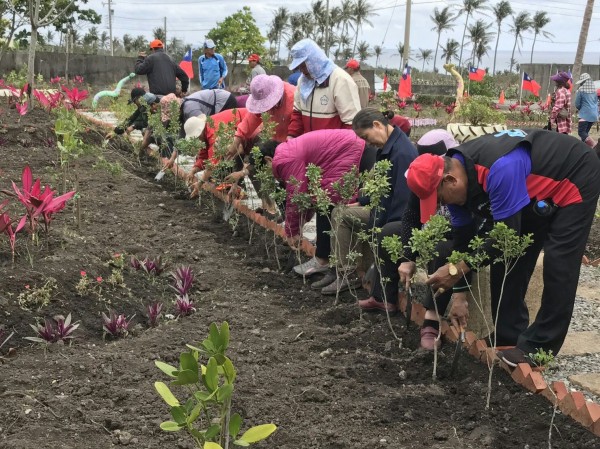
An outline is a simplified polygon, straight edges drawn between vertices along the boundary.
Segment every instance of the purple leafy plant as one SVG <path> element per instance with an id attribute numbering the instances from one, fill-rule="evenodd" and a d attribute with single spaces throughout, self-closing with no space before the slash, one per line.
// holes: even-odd
<path id="1" fill-rule="evenodd" d="M 162 315 L 163 304 L 159 302 L 155 302 L 147 305 L 147 312 L 149 324 L 150 327 L 157 327 L 159 320 Z"/>
<path id="2" fill-rule="evenodd" d="M 188 316 L 196 310 L 192 302 L 189 298 L 187 294 L 182 296 L 178 296 L 176 302 L 175 306 L 178 316 Z"/>
<path id="3" fill-rule="evenodd" d="M 179 266 L 175 271 L 170 273 L 174 280 L 174 285 L 170 286 L 176 291 L 178 297 L 182 297 L 187 295 L 192 286 L 194 279 L 194 275 L 191 266 Z"/>
<path id="4" fill-rule="evenodd" d="M 138 271 L 142 268 L 141 261 L 134 256 L 132 256 L 130 260 L 130 265 L 134 270 Z"/>
<path id="5" fill-rule="evenodd" d="M 35 342 L 42 343 L 63 343 L 74 338 L 72 334 L 79 327 L 79 323 L 71 323 L 71 316 L 70 312 L 65 319 L 62 315 L 58 315 L 53 318 L 54 323 L 46 318 L 44 321 L 44 325 L 38 324 L 29 326 L 36 332 L 37 336 L 31 337 L 25 337 L 25 339 Z"/>
<path id="6" fill-rule="evenodd" d="M 124 314 L 117 315 L 117 313 L 113 310 L 109 310 L 109 316 L 102 312 L 104 336 L 109 335 L 115 338 L 124 337 L 128 335 L 129 326 L 135 314 L 128 320 Z"/>
<path id="7" fill-rule="evenodd" d="M 151 259 L 147 257 L 142 261 L 140 261 L 141 267 L 146 273 L 151 275 L 158 276 L 165 270 L 166 264 L 162 262 L 160 255 L 155 259 Z"/>

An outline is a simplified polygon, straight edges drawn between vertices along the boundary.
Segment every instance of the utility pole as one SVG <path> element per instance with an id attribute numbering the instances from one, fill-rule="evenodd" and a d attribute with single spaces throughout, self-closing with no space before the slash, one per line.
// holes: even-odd
<path id="1" fill-rule="evenodd" d="M 164 40 L 165 38 L 164 47 L 166 53 L 167 51 L 167 17 L 164 17 Z"/>
<path id="2" fill-rule="evenodd" d="M 326 14 L 325 35 L 325 50 L 326 56 L 329 56 L 329 38 L 330 32 L 329 28 L 330 24 L 329 0 L 327 0 L 326 3 Z"/>
<path id="3" fill-rule="evenodd" d="M 114 56 L 114 46 L 113 42 L 112 23 L 112 17 L 113 11 L 111 5 L 111 0 L 108 0 L 108 8 L 109 14 L 108 12 L 109 24 L 109 28 L 110 46 L 111 56 Z"/>
<path id="4" fill-rule="evenodd" d="M 405 64 L 409 64 L 408 63 L 410 51 L 410 32 L 411 10 L 411 0 L 407 0 L 406 7 L 405 28 L 404 47 L 403 60 Z"/>

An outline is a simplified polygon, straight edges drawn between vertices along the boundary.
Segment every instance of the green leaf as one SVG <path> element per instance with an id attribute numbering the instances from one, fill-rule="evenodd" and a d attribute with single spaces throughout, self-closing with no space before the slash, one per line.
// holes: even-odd
<path id="1" fill-rule="evenodd" d="M 204 352 L 204 349 L 201 349 L 195 346 L 188 344 L 186 344 L 186 347 L 194 351 L 199 352 Z"/>
<path id="2" fill-rule="evenodd" d="M 172 382 L 175 385 L 187 385 L 194 384 L 198 382 L 198 373 L 190 370 L 183 370 L 178 372 L 177 376 L 177 380 Z"/>
<path id="3" fill-rule="evenodd" d="M 234 445 L 246 447 L 250 446 L 250 443 L 249 443 L 245 441 L 240 439 L 241 440 L 235 440 L 234 443 L 233 441 Z"/>
<path id="4" fill-rule="evenodd" d="M 174 407 L 179 406 L 180 404 L 176 397 L 173 395 L 167 385 L 162 382 L 155 382 L 154 386 L 157 391 L 162 398 L 169 406 Z"/>
<path id="5" fill-rule="evenodd" d="M 236 376 L 236 371 L 233 365 L 233 364 L 229 358 L 225 357 L 224 363 L 222 365 L 224 374 L 229 384 L 230 383 L 234 383 Z"/>
<path id="6" fill-rule="evenodd" d="M 180 370 L 188 370 L 193 371 L 197 373 L 198 371 L 198 365 L 197 360 L 191 352 L 183 352 L 180 356 Z"/>
<path id="7" fill-rule="evenodd" d="M 265 439 L 271 435 L 277 429 L 276 425 L 272 424 L 265 424 L 253 427 L 246 431 L 238 441 L 240 440 L 244 441 L 248 443 L 254 443 L 261 440 Z"/>
<path id="8" fill-rule="evenodd" d="M 202 404 L 200 403 L 196 405 L 188 416 L 187 419 L 187 424 L 191 424 L 197 420 L 202 410 Z"/>
<path id="9" fill-rule="evenodd" d="M 173 418 L 178 425 L 184 425 L 187 421 L 187 414 L 184 407 L 180 406 L 176 407 L 172 407 L 170 411 L 171 414 Z"/>
<path id="10" fill-rule="evenodd" d="M 203 449 L 224 449 L 219 444 L 212 442 L 206 442 L 203 447 Z"/>
<path id="11" fill-rule="evenodd" d="M 165 421 L 160 424 L 160 428 L 165 431 L 174 432 L 180 431 L 183 428 L 176 423 L 177 422 L 169 421 Z"/>
<path id="12" fill-rule="evenodd" d="M 214 392 L 210 393 L 203 391 L 198 391 L 194 393 L 194 397 L 200 402 L 206 402 L 212 399 L 215 394 L 216 394 L 216 389 Z"/>
<path id="13" fill-rule="evenodd" d="M 217 401 L 222 402 L 230 398 L 233 392 L 233 385 L 231 384 L 225 384 L 218 388 L 217 393 Z"/>
<path id="14" fill-rule="evenodd" d="M 238 413 L 234 413 L 230 418 L 229 427 L 229 433 L 231 437 L 235 439 L 237 436 L 241 428 L 242 422 L 242 418 Z"/>
<path id="15" fill-rule="evenodd" d="M 215 424 L 213 425 L 212 425 L 206 430 L 205 435 L 205 439 L 208 440 L 215 438 L 220 433 L 221 429 L 219 425 Z"/>
<path id="16" fill-rule="evenodd" d="M 155 363 L 156 367 L 166 374 L 171 377 L 176 377 L 176 374 L 173 373 L 177 371 L 177 368 L 174 367 L 166 363 L 159 361 L 155 361 Z"/>
<path id="17" fill-rule="evenodd" d="M 224 321 L 226 322 L 222 322 L 220 336 L 221 334 L 221 342 L 220 346 L 221 346 L 223 351 L 224 351 L 228 348 L 230 337 L 230 332 L 228 322 Z"/>
<path id="18" fill-rule="evenodd" d="M 219 348 L 219 346 L 221 346 L 220 342 L 221 340 L 219 330 L 214 322 L 210 324 L 209 329 L 209 339 L 215 348 Z"/>
<path id="19" fill-rule="evenodd" d="M 212 356 L 208 361 L 206 373 L 204 376 L 204 379 L 206 386 L 210 392 L 214 392 L 218 387 L 218 375 L 217 362 Z"/>

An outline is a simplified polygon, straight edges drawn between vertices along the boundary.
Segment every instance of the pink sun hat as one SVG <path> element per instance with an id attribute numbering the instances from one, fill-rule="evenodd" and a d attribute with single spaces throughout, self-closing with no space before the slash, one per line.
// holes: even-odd
<path id="1" fill-rule="evenodd" d="M 272 75 L 257 75 L 252 81 L 250 87 L 250 95 L 247 100 L 246 107 L 249 112 L 255 114 L 260 114 L 268 111 L 277 105 L 282 98 L 284 93 L 284 82 L 278 76 Z"/>

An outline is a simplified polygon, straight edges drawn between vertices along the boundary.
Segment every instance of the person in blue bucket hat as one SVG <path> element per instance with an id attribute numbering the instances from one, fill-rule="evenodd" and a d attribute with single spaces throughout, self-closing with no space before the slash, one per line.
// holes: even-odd
<path id="1" fill-rule="evenodd" d="M 291 50 L 292 62 L 289 66 L 290 70 L 298 70 L 303 74 L 299 77 L 294 100 L 294 109 L 288 131 L 288 137 L 293 138 L 310 131 L 325 129 L 338 129 L 342 128 L 351 129 L 354 116 L 361 109 L 358 88 L 350 75 L 343 69 L 337 66 L 312 39 L 303 39 L 296 43 Z"/>

